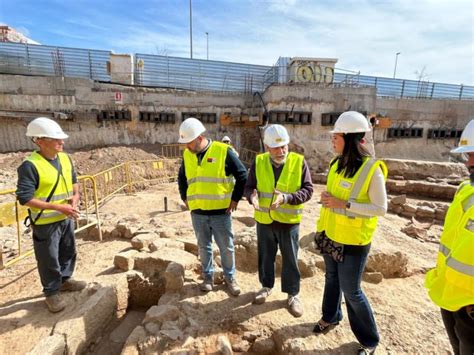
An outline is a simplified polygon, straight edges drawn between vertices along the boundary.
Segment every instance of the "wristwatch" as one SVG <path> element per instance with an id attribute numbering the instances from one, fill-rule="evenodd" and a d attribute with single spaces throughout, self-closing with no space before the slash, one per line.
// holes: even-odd
<path id="1" fill-rule="evenodd" d="M 350 209 L 351 205 L 351 203 L 352 202 L 348 201 L 345 206 L 346 209 Z"/>

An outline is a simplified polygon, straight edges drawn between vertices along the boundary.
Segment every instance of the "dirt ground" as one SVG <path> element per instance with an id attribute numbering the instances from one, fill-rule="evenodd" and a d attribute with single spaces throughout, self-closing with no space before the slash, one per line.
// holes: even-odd
<path id="1" fill-rule="evenodd" d="M 302 279 L 300 296 L 304 306 L 304 315 L 300 318 L 293 318 L 285 308 L 286 294 L 280 293 L 280 279 L 276 280 L 274 292 L 264 305 L 252 305 L 253 293 L 260 288 L 257 273 L 238 270 L 237 279 L 243 292 L 238 298 L 230 297 L 223 287 L 219 286 L 212 292 L 204 294 L 197 289 L 198 275 L 191 275 L 187 282 L 190 286 L 183 291 L 182 301 L 193 305 L 193 320 L 198 322 L 203 330 L 198 337 L 204 345 L 210 335 L 226 334 L 231 341 L 237 341 L 245 331 L 259 331 L 284 341 L 291 339 L 292 345 L 282 349 L 284 353 L 307 354 L 341 354 L 354 353 L 357 347 L 357 341 L 352 333 L 344 310 L 344 318 L 340 325 L 325 335 L 312 334 L 312 328 L 321 315 L 321 303 L 324 284 L 324 272 L 320 270 L 314 276 Z M 427 243 L 407 236 L 401 230 L 409 220 L 388 213 L 380 222 L 373 241 L 373 250 L 381 250 L 387 253 L 400 252 L 407 256 L 411 277 L 386 279 L 377 284 L 363 282 L 362 286 L 373 308 L 381 337 L 377 354 L 443 354 L 450 353 L 450 346 L 442 324 L 439 309 L 430 302 L 423 285 L 426 270 L 434 266 L 438 247 L 437 243 Z M 46 310 L 41 293 L 41 288 L 33 255 L 8 269 L 0 271 L 0 354 L 22 354 L 30 351 L 40 339 L 48 335 L 49 328 L 62 317 L 61 313 L 53 315 Z M 152 227 L 150 220 L 161 221 L 185 237 L 193 237 L 189 212 L 181 209 L 176 183 L 158 185 L 129 196 L 119 195 L 107 202 L 101 210 L 103 218 L 116 221 L 132 214 L 139 217 L 141 224 Z M 75 277 L 92 282 L 109 283 L 122 275 L 113 268 L 113 259 L 116 254 L 130 246 L 129 240 L 107 239 L 102 242 L 77 238 L 78 257 Z M 300 232 L 301 237 L 314 231 L 316 219 L 319 215 L 318 197 L 324 186 L 315 184 L 315 193 L 312 200 L 306 205 Z M 238 211 L 233 215 L 233 228 L 236 235 L 248 228 L 243 217 L 252 216 L 252 209 L 246 201 L 241 201 Z M 109 333 L 101 336 L 102 341 L 89 351 L 98 354 L 119 354 L 121 349 L 110 346 Z M 23 153 L 14 153 L 7 157 L 0 157 L 2 165 L 2 174 L 13 174 L 12 169 L 22 158 Z M 103 161 L 108 163 L 116 157 L 100 152 L 77 152 L 73 157 L 79 166 L 88 162 L 93 154 L 103 154 Z M 157 156 L 138 149 L 129 155 L 135 159 L 144 159 Z M 82 300 L 77 296 L 68 293 L 66 301 L 71 308 Z M 164 213 L 162 200 L 166 195 L 168 199 L 169 211 Z M 144 310 L 136 310 L 135 323 L 139 323 Z M 439 235 L 441 226 L 430 226 L 430 232 Z M 117 320 L 107 328 L 111 333 L 121 322 Z"/>

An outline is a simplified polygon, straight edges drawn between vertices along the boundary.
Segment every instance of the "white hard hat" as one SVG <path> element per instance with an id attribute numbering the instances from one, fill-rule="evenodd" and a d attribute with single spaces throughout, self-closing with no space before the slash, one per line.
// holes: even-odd
<path id="1" fill-rule="evenodd" d="M 179 136 L 178 143 L 188 143 L 192 141 L 206 131 L 204 126 L 197 118 L 190 117 L 183 121 L 180 126 L 179 131 Z"/>
<path id="2" fill-rule="evenodd" d="M 452 150 L 451 149 L 451 153 L 470 153 L 474 152 L 474 120 L 473 118 L 466 126 L 462 133 L 459 143 L 458 147 Z"/>
<path id="3" fill-rule="evenodd" d="M 283 125 L 275 124 L 270 126 L 265 130 L 264 135 L 264 144 L 271 148 L 275 148 L 283 146 L 289 144 L 290 138 L 286 129 Z"/>
<path id="4" fill-rule="evenodd" d="M 26 136 L 30 137 L 43 138 L 61 139 L 65 139 L 69 137 L 66 133 L 64 133 L 61 127 L 54 120 L 44 117 L 38 117 L 32 121 L 28 124 L 27 129 Z"/>
<path id="5" fill-rule="evenodd" d="M 354 111 L 348 111 L 341 114 L 338 118 L 334 126 L 334 129 L 329 133 L 360 133 L 367 132 L 371 131 L 368 121 L 365 116 L 358 112 Z"/>
<path id="6" fill-rule="evenodd" d="M 226 136 L 224 136 L 221 141 L 224 142 L 230 142 L 231 141 L 230 137 Z"/>

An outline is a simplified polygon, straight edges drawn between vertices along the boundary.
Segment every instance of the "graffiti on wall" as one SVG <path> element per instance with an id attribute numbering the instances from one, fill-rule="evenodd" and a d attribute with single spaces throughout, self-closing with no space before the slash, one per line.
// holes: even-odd
<path id="1" fill-rule="evenodd" d="M 308 63 L 300 62 L 296 68 L 295 73 L 295 82 L 309 82 L 329 84 L 333 83 L 334 77 L 334 69 L 330 67 L 321 65 L 313 62 L 306 62 Z"/>

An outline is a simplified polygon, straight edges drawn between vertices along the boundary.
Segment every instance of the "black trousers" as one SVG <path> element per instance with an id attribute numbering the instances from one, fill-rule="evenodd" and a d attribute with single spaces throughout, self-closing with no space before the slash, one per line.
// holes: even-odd
<path id="1" fill-rule="evenodd" d="M 459 311 L 453 312 L 443 309 L 441 309 L 442 318 L 451 344 L 455 355 L 470 355 L 474 354 L 474 319 L 470 318 L 466 311 L 466 307 L 462 307 Z"/>
<path id="2" fill-rule="evenodd" d="M 65 220 L 45 225 L 35 225 L 33 228 L 33 233 L 34 249 L 41 282 L 45 296 L 50 296 L 58 292 L 62 283 L 71 277 L 74 271 L 76 259 L 76 253 L 74 229 L 74 223 L 70 218 Z"/>

